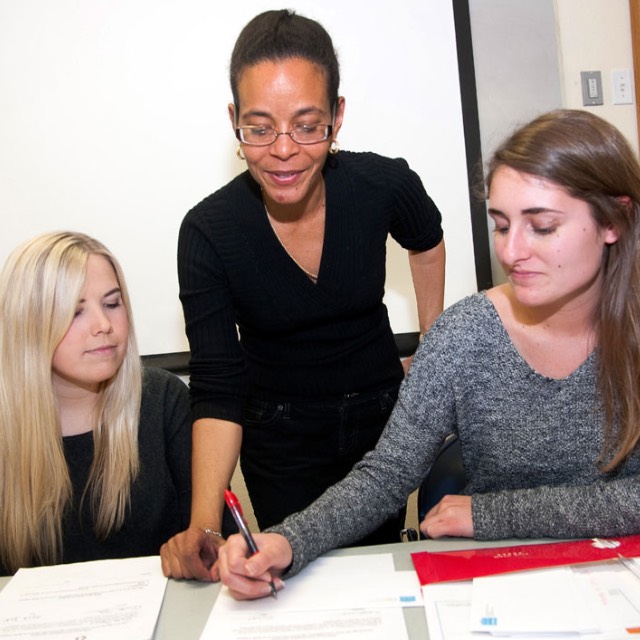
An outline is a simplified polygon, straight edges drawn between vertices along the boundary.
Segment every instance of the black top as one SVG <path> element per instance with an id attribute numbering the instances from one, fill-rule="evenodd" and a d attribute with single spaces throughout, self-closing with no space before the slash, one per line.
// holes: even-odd
<path id="1" fill-rule="evenodd" d="M 138 442 L 140 459 L 140 471 L 131 491 L 131 507 L 122 528 L 109 536 L 105 542 L 98 541 L 94 533 L 89 499 L 85 498 L 80 517 L 79 509 L 93 457 L 94 447 L 92 432 L 63 438 L 64 451 L 73 487 L 72 506 L 68 509 L 63 525 L 63 563 L 159 554 L 160 546 L 174 534 L 186 528 L 189 524 L 191 492 L 191 423 L 188 390 L 185 384 L 172 374 L 159 369 L 145 368 L 143 372 L 143 384 Z M 7 575 L 7 570 L 0 564 L 0 575 Z"/>
<path id="2" fill-rule="evenodd" d="M 90 502 L 87 496 L 82 504 L 82 513 L 79 517 L 80 504 L 93 458 L 94 446 L 92 432 L 62 438 L 64 451 L 73 487 L 72 505 L 67 511 L 63 525 L 63 563 L 159 554 L 160 546 L 172 536 L 188 526 L 190 517 L 191 485 L 191 420 L 188 389 L 179 378 L 163 370 L 144 367 L 140 420 L 138 438 L 140 462 L 140 470 L 131 491 L 131 508 L 121 529 L 113 533 L 103 542 L 98 541 L 93 530 Z M 6 569 L 0 565 L 0 575 L 8 575 Z"/>
<path id="3" fill-rule="evenodd" d="M 93 532 L 93 522 L 88 495 L 84 500 L 81 519 L 78 513 L 94 452 L 92 432 L 63 438 L 64 449 L 73 485 L 73 508 L 68 512 L 64 526 L 64 546 L 63 563 L 110 558 L 132 557 L 158 554 L 161 545 L 176 533 L 186 528 L 189 523 L 191 491 L 191 422 L 187 386 L 174 375 L 158 369 L 144 368 L 139 437 L 140 472 L 131 490 L 131 508 L 122 528 L 103 542 L 98 541 Z"/>
<path id="4" fill-rule="evenodd" d="M 402 380 L 402 370 L 383 298 L 385 277 L 386 243 L 389 232 L 406 249 L 425 250 L 435 247 L 442 240 L 441 215 L 417 176 L 402 159 L 393 160 L 370 153 L 341 152 L 329 158 L 323 171 L 326 189 L 326 215 L 324 245 L 317 283 L 313 283 L 285 252 L 269 224 L 258 185 L 246 171 L 192 209 L 181 224 L 178 251 L 180 289 L 191 352 L 191 388 L 194 418 L 211 417 L 242 423 L 243 402 L 249 390 L 278 399 L 313 398 L 380 389 Z"/>

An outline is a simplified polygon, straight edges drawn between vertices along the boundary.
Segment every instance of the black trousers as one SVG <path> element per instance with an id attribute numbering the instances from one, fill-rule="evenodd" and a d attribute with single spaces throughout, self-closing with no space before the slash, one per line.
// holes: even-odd
<path id="1" fill-rule="evenodd" d="M 365 453 L 374 448 L 397 399 L 398 386 L 383 391 L 348 394 L 335 398 L 302 402 L 293 402 L 254 398 L 249 402 L 245 417 L 241 457 L 241 468 L 260 530 L 279 523 L 287 516 L 303 509 L 314 501 L 330 486 L 343 479 Z M 406 508 L 367 537 L 352 544 L 380 544 L 399 541 L 399 534 L 404 525 Z"/>

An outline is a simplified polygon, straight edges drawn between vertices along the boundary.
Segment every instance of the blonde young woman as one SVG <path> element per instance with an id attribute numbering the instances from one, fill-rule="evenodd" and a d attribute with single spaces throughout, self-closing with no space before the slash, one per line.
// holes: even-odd
<path id="1" fill-rule="evenodd" d="M 78 233 L 64 232 L 40 235 L 12 252 L 0 276 L 0 569 L 5 575 L 23 567 L 97 559 L 158 554 L 161 544 L 188 523 L 190 498 L 190 415 L 187 389 L 179 379 L 161 370 L 141 369 L 132 322 L 130 302 L 121 268 L 107 248 L 94 239 Z"/>

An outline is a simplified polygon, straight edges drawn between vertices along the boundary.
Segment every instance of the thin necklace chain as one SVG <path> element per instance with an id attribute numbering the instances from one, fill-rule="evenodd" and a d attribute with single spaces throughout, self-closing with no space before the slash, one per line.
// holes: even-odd
<path id="1" fill-rule="evenodd" d="M 285 245 L 275 228 L 273 224 L 272 218 L 266 204 L 263 199 L 263 204 L 266 214 L 267 218 L 272 230 L 281 246 L 294 263 L 304 272 L 306 276 L 310 278 L 314 283 L 318 281 L 318 275 L 311 272 L 302 266 L 290 252 Z"/>

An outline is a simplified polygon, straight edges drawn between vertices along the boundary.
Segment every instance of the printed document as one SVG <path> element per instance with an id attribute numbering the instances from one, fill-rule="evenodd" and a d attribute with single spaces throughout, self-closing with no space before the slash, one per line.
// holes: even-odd
<path id="1" fill-rule="evenodd" d="M 392 554 L 371 554 L 373 555 L 323 557 L 312 563 L 298 575 L 286 581 L 286 588 L 278 592 L 278 597 L 244 602 L 234 600 L 224 586 L 220 592 L 201 637 L 205 640 L 223 637 L 227 640 L 269 640 L 273 638 L 297 640 L 304 637 L 358 640 L 386 640 L 391 637 L 398 640 L 407 639 L 402 607 L 422 605 L 419 581 L 414 571 L 395 572 Z"/>
<path id="2" fill-rule="evenodd" d="M 19 570 L 0 593 L 0 640 L 29 640 L 81 638 L 85 640 L 144 640 L 152 638 L 168 580 L 163 576 L 159 556 L 137 558 L 97 561 L 33 568 Z"/>

